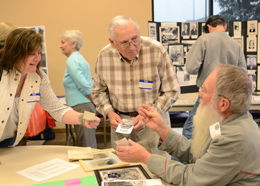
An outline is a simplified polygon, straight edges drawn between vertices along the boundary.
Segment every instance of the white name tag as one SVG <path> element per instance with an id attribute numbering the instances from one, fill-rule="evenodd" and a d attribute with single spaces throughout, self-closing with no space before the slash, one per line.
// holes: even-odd
<path id="1" fill-rule="evenodd" d="M 154 81 L 143 80 L 139 80 L 139 88 L 141 89 L 145 89 L 152 90 L 153 82 Z"/>
<path id="2" fill-rule="evenodd" d="M 27 102 L 27 103 L 38 102 L 39 102 L 40 97 L 40 93 L 33 93 L 31 94 L 30 95 L 30 96 Z"/>
<path id="3" fill-rule="evenodd" d="M 213 139 L 218 136 L 221 135 L 221 131 L 219 122 L 216 123 L 210 126 L 209 127 L 211 138 Z"/>

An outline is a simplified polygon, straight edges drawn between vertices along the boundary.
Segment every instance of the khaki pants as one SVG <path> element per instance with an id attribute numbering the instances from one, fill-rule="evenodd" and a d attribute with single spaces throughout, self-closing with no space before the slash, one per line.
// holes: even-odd
<path id="1" fill-rule="evenodd" d="M 168 153 L 164 151 L 158 150 L 159 137 L 157 134 L 157 133 L 145 126 L 146 127 L 142 130 L 138 132 L 132 131 L 132 133 L 130 134 L 125 134 L 117 133 L 114 131 L 116 130 L 111 127 L 111 144 L 112 148 L 116 149 L 116 145 L 115 141 L 119 140 L 125 137 L 128 139 L 130 139 L 138 143 L 143 146 L 146 150 L 152 154 L 156 154 L 164 156 L 169 158 L 170 157 Z M 162 115 L 162 117 L 166 124 L 166 125 L 170 127 L 170 122 L 169 113 L 167 112 Z M 120 114 L 120 117 L 123 119 L 134 119 L 134 117 L 132 117 L 125 115 Z"/>

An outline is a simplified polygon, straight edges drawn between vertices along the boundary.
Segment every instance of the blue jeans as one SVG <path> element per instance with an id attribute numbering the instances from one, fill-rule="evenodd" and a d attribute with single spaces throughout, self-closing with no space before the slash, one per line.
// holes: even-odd
<path id="1" fill-rule="evenodd" d="M 189 114 L 189 116 L 186 120 L 184 124 L 183 129 L 182 135 L 183 135 L 189 139 L 193 138 L 192 137 L 193 121 L 193 117 L 196 113 L 198 107 L 200 103 L 200 97 L 198 97 L 198 99 L 196 101 L 192 110 Z"/>
<path id="2" fill-rule="evenodd" d="M 7 147 L 13 145 L 15 140 L 15 137 L 7 139 L 5 139 L 5 140 L 0 142 L 0 147 Z"/>

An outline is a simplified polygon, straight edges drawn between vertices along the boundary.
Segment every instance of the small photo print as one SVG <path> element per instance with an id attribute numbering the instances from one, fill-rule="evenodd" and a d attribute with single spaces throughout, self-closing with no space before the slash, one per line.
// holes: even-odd
<path id="1" fill-rule="evenodd" d="M 256 70 L 257 66 L 257 55 L 247 55 L 247 69 L 250 70 Z"/>
<path id="2" fill-rule="evenodd" d="M 139 182 L 141 180 L 146 180 L 151 179 L 151 178 L 141 165 L 135 165 L 131 166 L 126 166 L 118 168 L 112 168 L 106 169 L 94 170 L 99 186 L 103 185 L 102 184 L 102 182 L 112 182 L 116 183 L 117 182 L 121 182 L 120 186 L 128 186 L 129 181 L 133 181 L 131 180 L 138 181 L 139 185 L 138 183 L 137 185 L 139 186 L 143 186 L 144 183 L 143 182 Z M 134 182 L 130 182 L 132 183 L 129 185 L 133 185 Z M 112 185 L 110 183 L 106 186 Z M 116 184 L 112 184 L 113 186 L 117 185 Z"/>
<path id="3" fill-rule="evenodd" d="M 256 37 L 247 37 L 247 52 L 256 52 L 257 50 L 257 46 Z"/>
<path id="4" fill-rule="evenodd" d="M 174 66 L 175 65 L 184 65 L 184 60 L 183 45 L 181 44 L 179 45 L 169 45 L 169 55 Z"/>
<path id="5" fill-rule="evenodd" d="M 182 22 L 182 30 L 181 34 L 183 37 L 191 35 L 190 34 L 190 23 L 188 22 Z"/>
<path id="6" fill-rule="evenodd" d="M 248 35 L 257 35 L 257 27 L 258 23 L 257 25 L 258 21 L 256 20 L 249 20 L 251 21 L 247 21 L 247 31 Z"/>

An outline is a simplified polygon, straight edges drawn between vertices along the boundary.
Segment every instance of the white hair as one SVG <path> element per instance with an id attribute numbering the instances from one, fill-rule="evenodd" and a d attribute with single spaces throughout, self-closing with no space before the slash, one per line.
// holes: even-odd
<path id="1" fill-rule="evenodd" d="M 135 24 L 136 28 L 140 34 L 140 28 L 136 21 L 133 19 L 129 17 L 125 16 L 117 16 L 115 17 L 111 20 L 111 21 L 109 25 L 108 31 L 111 39 L 112 40 L 114 41 L 115 40 L 115 36 L 114 32 L 115 28 L 120 26 L 121 27 L 128 26 L 129 24 L 129 23 L 133 22 Z"/>
<path id="2" fill-rule="evenodd" d="M 78 50 L 80 50 L 81 46 L 82 48 L 83 42 L 83 37 L 82 33 L 78 30 L 65 30 L 61 35 L 61 37 L 63 37 L 71 44 L 75 41 L 77 43 L 76 48 Z"/>

